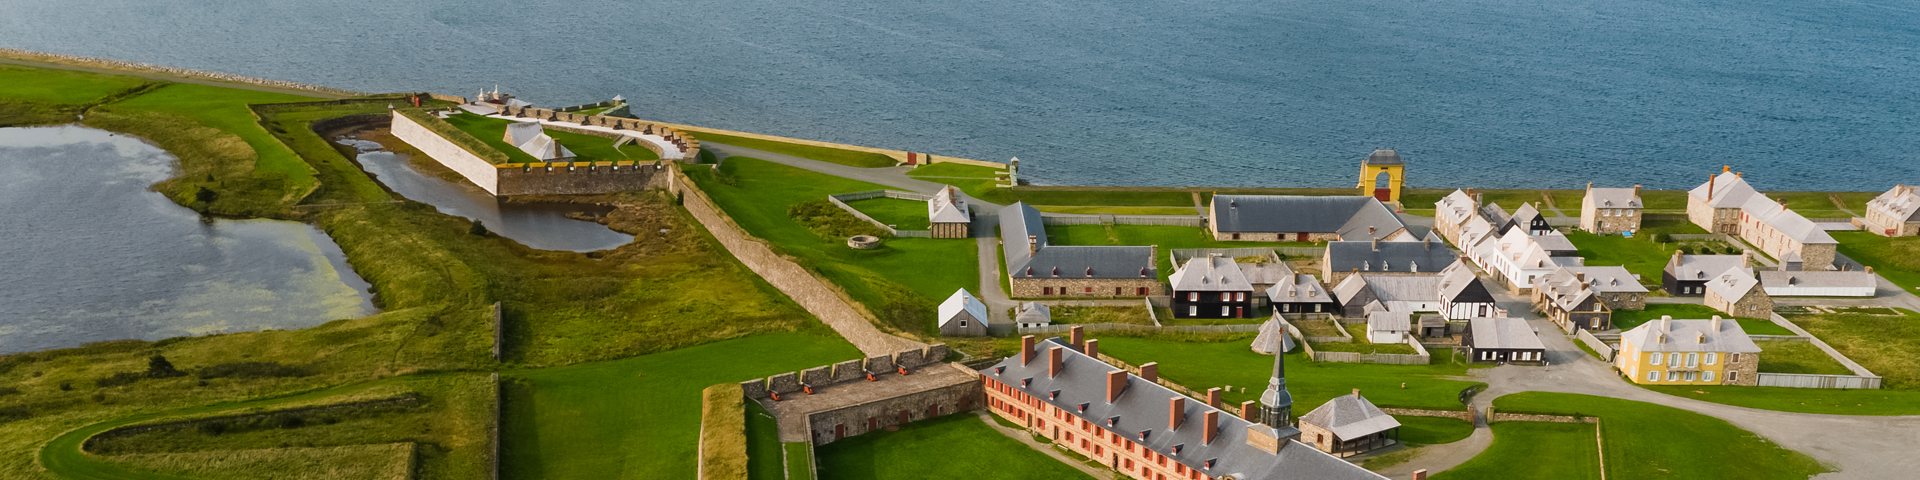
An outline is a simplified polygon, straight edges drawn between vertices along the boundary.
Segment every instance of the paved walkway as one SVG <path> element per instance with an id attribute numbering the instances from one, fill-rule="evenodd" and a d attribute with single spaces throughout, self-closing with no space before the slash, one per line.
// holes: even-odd
<path id="1" fill-rule="evenodd" d="M 1073 467 L 1094 478 L 1104 480 L 1116 480 L 1115 472 L 1108 469 L 1097 469 L 1077 459 L 1067 456 L 1048 443 L 1044 443 L 1034 440 L 1032 433 L 1024 430 L 1007 427 L 996 422 L 988 411 L 982 410 L 976 415 L 991 428 L 1032 448 L 1048 455 L 1065 464 Z"/>

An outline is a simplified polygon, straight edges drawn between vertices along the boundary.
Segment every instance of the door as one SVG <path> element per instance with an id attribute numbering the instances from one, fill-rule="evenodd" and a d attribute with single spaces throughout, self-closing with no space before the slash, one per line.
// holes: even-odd
<path id="1" fill-rule="evenodd" d="M 904 424 L 910 422 L 910 416 L 909 411 L 905 410 L 901 410 L 898 415 L 900 424 Z"/>
<path id="2" fill-rule="evenodd" d="M 1296 241 L 1301 242 L 1308 242 L 1308 233 L 1301 232 L 1296 234 Z M 1378 192 L 1375 193 L 1378 195 Z"/>
<path id="3" fill-rule="evenodd" d="M 1376 177 L 1376 186 L 1374 190 L 1374 197 L 1383 202 L 1390 201 L 1391 197 L 1391 191 L 1389 187 L 1390 183 L 1390 176 L 1388 172 L 1381 172 Z"/>
<path id="4" fill-rule="evenodd" d="M 846 431 L 845 424 L 836 424 L 835 429 L 835 439 L 838 440 L 844 438 Z"/>
<path id="5" fill-rule="evenodd" d="M 939 416 L 938 408 L 938 404 L 933 405 L 929 405 L 927 414 L 927 418 L 931 418 Z"/>

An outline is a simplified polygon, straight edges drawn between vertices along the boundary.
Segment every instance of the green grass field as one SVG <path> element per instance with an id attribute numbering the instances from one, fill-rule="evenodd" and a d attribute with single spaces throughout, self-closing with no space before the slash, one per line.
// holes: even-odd
<path id="1" fill-rule="evenodd" d="M 1613 312 L 1612 320 L 1616 328 L 1624 332 L 1652 320 L 1667 316 L 1677 319 L 1710 319 L 1716 316 L 1726 317 L 1725 313 L 1703 305 L 1693 304 L 1661 304 L 1649 303 L 1644 310 L 1617 310 Z M 1738 318 L 1738 322 L 1744 331 L 1750 335 L 1794 335 L 1791 331 L 1766 319 Z"/>
<path id="2" fill-rule="evenodd" d="M 1830 232 L 1839 243 L 1838 252 L 1862 264 L 1874 267 L 1876 273 L 1912 293 L 1920 293 L 1920 237 L 1886 237 L 1867 232 Z"/>
<path id="3" fill-rule="evenodd" d="M 1738 386 L 1681 386 L 1644 385 L 1641 387 L 1662 393 L 1705 401 L 1758 409 L 1805 413 L 1845 415 L 1920 415 L 1920 391 L 1879 389 L 1871 390 L 1808 389 L 1804 388 Z"/>
<path id="4" fill-rule="evenodd" d="M 816 448 L 820 478 L 838 480 L 865 480 L 951 478 L 962 476 L 968 479 L 1089 479 L 1086 474 L 1000 433 L 969 412 L 906 424 L 897 431 L 883 431 L 850 437 Z"/>
<path id="5" fill-rule="evenodd" d="M 784 447 L 778 436 L 778 424 L 768 411 L 755 401 L 749 400 L 745 402 L 747 420 L 746 427 L 749 480 L 784 480 L 786 476 L 786 468 Z"/>
<path id="6" fill-rule="evenodd" d="M 1800 191 L 1780 191 L 1778 192 L 1763 192 L 1771 199 L 1784 205 L 1805 217 L 1812 218 L 1844 218 L 1866 214 L 1866 203 L 1876 197 L 1881 192 L 1822 192 Z M 1851 213 L 1843 210 L 1833 202 L 1832 197 L 1838 197 Z"/>
<path id="7" fill-rule="evenodd" d="M 561 143 L 564 147 L 578 155 L 573 161 L 653 161 L 659 158 L 656 153 L 642 146 L 631 143 L 614 149 L 611 139 L 550 129 L 544 129 L 545 133 Z M 507 126 L 517 122 L 502 118 L 481 116 L 469 113 L 461 113 L 447 117 L 445 121 L 466 132 L 482 142 L 507 155 L 512 163 L 537 163 L 542 161 L 507 143 L 504 138 Z"/>
<path id="8" fill-rule="evenodd" d="M 1578 254 L 1586 259 L 1586 266 L 1625 266 L 1630 273 L 1639 275 L 1641 283 L 1651 290 L 1659 290 L 1664 269 L 1676 247 L 1674 243 L 1653 243 L 1654 236 L 1662 234 L 1684 234 L 1707 233 L 1698 227 L 1686 222 L 1682 215 L 1649 214 L 1643 217 L 1642 229 L 1630 238 L 1617 235 L 1600 236 L 1577 230 L 1567 233 L 1568 238 L 1578 249 Z"/>
<path id="9" fill-rule="evenodd" d="M 840 338 L 820 335 L 768 334 L 618 360 L 534 370 L 516 370 L 502 375 L 529 385 L 508 388 L 502 408 L 502 479 L 692 478 L 695 473 L 701 390 L 715 383 L 734 382 L 861 357 L 860 352 Z"/>
<path id="10" fill-rule="evenodd" d="M 1609 478 L 1659 479 L 1803 479 L 1829 470 L 1806 454 L 1786 449 L 1720 419 L 1666 406 L 1585 395 L 1536 392 L 1525 392 L 1500 397 L 1494 401 L 1495 410 L 1512 413 L 1572 414 L 1601 417 Z M 1523 440 L 1522 444 L 1547 445 L 1570 439 L 1554 438 L 1532 438 L 1522 435 L 1507 436 L 1496 430 L 1496 446 L 1506 438 Z M 1553 463 L 1517 461 L 1508 465 L 1524 463 Z M 1558 478 L 1554 477 L 1507 477 L 1512 478 Z"/>
<path id="11" fill-rule="evenodd" d="M 1473 480 L 1477 479 L 1522 480 L 1600 479 L 1600 468 L 1594 424 L 1528 422 L 1498 422 L 1490 426 L 1494 435 L 1493 443 L 1487 450 L 1465 463 L 1430 477 L 1435 480 Z"/>
<path id="12" fill-rule="evenodd" d="M 1006 174 L 1007 169 L 956 163 L 936 163 L 919 166 L 908 172 L 907 175 L 917 177 L 929 176 L 934 177 L 959 177 L 993 179 Z M 940 182 L 941 179 L 927 179 L 931 181 Z"/>
<path id="13" fill-rule="evenodd" d="M 5 64 L 0 65 L 0 98 L 13 101 L 54 104 L 85 105 L 154 82 L 145 78 L 66 70 L 49 69 Z"/>
<path id="14" fill-rule="evenodd" d="M 1450 410 L 1463 410 L 1457 394 L 1478 382 L 1444 379 L 1438 377 L 1467 375 L 1468 366 L 1461 364 L 1414 365 L 1392 365 L 1313 362 L 1297 351 L 1287 355 L 1286 364 L 1289 390 L 1295 398 L 1294 412 L 1303 415 L 1331 398 L 1351 393 L 1352 389 L 1359 388 L 1364 396 L 1380 406 Z M 1230 404 L 1257 399 L 1267 382 L 1273 365 L 1273 357 L 1252 352 L 1249 347 L 1252 336 L 1227 341 L 1203 342 L 1109 336 L 1100 338 L 1100 352 L 1136 365 L 1157 361 L 1163 377 L 1201 391 L 1214 387 L 1233 386 L 1223 397 Z"/>
<path id="15" fill-rule="evenodd" d="M 1312 246 L 1309 242 L 1239 242 L 1214 240 L 1207 230 L 1197 227 L 1142 225 L 1097 225 L 1050 225 L 1046 227 L 1049 243 L 1056 245 L 1152 245 L 1160 247 L 1155 254 L 1155 261 L 1162 281 L 1166 281 L 1174 270 L 1169 254 L 1170 249 L 1209 248 L 1241 248 L 1291 246 Z"/>
<path id="16" fill-rule="evenodd" d="M 848 205 L 875 219 L 892 226 L 897 230 L 926 230 L 931 227 L 927 209 L 928 202 L 881 197 L 847 202 Z"/>
<path id="17" fill-rule="evenodd" d="M 718 143 L 795 156 L 819 161 L 864 168 L 892 167 L 900 163 L 892 157 L 882 154 L 835 148 L 732 136 L 702 130 L 682 129 L 692 134 L 698 141 Z"/>
<path id="18" fill-rule="evenodd" d="M 1851 371 L 1810 342 L 1774 341 L 1755 342 L 1762 350 L 1758 372 L 1775 373 L 1835 375 L 1852 375 Z"/>
<path id="19" fill-rule="evenodd" d="M 1794 315 L 1788 319 L 1822 340 L 1838 351 L 1883 379 L 1883 388 L 1902 390 L 1920 390 L 1920 365 L 1916 365 L 1912 360 L 1920 357 L 1920 315 L 1910 310 L 1900 309 L 1904 316 L 1889 316 L 1857 314 Z"/>
<path id="20" fill-rule="evenodd" d="M 883 324 L 914 334 L 929 334 L 934 326 L 934 307 L 959 288 L 977 288 L 978 279 L 975 242 L 949 239 L 894 238 L 874 250 L 855 250 L 846 246 L 844 238 L 821 238 L 787 215 L 788 205 L 823 200 L 828 194 L 883 189 L 882 186 L 840 178 L 766 161 L 735 156 L 724 163 L 718 176 L 701 168 L 687 169 L 687 175 L 746 231 L 775 245 L 778 251 L 800 258 L 801 263 L 838 285 L 882 320 Z"/>
<path id="21" fill-rule="evenodd" d="M 1073 306 L 1058 305 L 1050 307 L 1053 324 L 1080 324 L 1111 323 L 1152 325 L 1152 321 L 1144 305 L 1124 307 L 1110 306 Z"/>
<path id="22" fill-rule="evenodd" d="M 1401 425 L 1399 433 L 1400 440 L 1411 445 L 1445 444 L 1462 440 L 1470 436 L 1474 428 L 1472 423 L 1454 418 L 1407 416 L 1396 416 L 1395 418 Z"/>
<path id="23" fill-rule="evenodd" d="M 1044 212 L 1078 214 L 1146 215 L 1196 215 L 1197 211 L 1191 207 L 1164 207 L 1142 206 L 1072 206 L 1034 205 L 1036 209 Z"/>
<path id="24" fill-rule="evenodd" d="M 316 184 L 312 168 L 257 123 L 246 104 L 295 102 L 317 100 L 309 97 L 191 84 L 172 84 L 156 90 L 113 104 L 106 109 L 113 112 L 152 111 L 190 118 L 204 125 L 238 135 L 257 153 L 255 176 L 282 177 L 297 195 L 303 195 Z"/>

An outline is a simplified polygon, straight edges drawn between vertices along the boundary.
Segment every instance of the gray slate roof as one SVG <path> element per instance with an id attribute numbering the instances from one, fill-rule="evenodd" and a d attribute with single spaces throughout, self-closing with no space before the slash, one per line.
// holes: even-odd
<path id="1" fill-rule="evenodd" d="M 1261 325 L 1259 333 L 1254 339 L 1250 348 L 1257 353 L 1269 355 L 1276 354 L 1277 351 L 1292 351 L 1295 347 L 1292 337 L 1282 332 L 1277 315 Z"/>
<path id="2" fill-rule="evenodd" d="M 1710 182 L 1704 183 L 1689 191 L 1689 195 L 1703 200 L 1710 206 L 1716 208 L 1737 208 L 1742 206 L 1753 197 L 1761 196 L 1758 191 L 1754 189 L 1735 172 L 1724 172 L 1714 177 Z"/>
<path id="3" fill-rule="evenodd" d="M 1200 426 L 1205 412 L 1213 409 L 1203 401 L 1189 398 L 1185 403 L 1182 428 L 1169 431 L 1169 399 L 1183 396 L 1165 387 L 1129 374 L 1120 397 L 1110 404 L 1106 399 L 1106 374 L 1121 370 L 1077 351 L 1060 338 L 1051 338 L 1037 343 L 1035 361 L 1023 365 L 1018 354 L 980 371 L 982 375 L 1009 385 L 1041 401 L 1090 421 L 1105 434 L 1118 434 L 1213 478 L 1228 476 L 1242 480 L 1383 480 L 1387 477 L 1383 477 L 1294 440 L 1285 440 L 1278 454 L 1268 453 L 1247 444 L 1248 428 L 1258 428 L 1284 436 L 1298 432 L 1279 432 L 1222 411 L 1218 414 L 1217 435 L 1211 444 L 1203 443 Z M 1047 360 L 1051 349 L 1063 349 L 1062 371 L 1056 376 L 1049 376 Z M 1148 432 L 1145 441 L 1139 440 L 1142 431 Z M 1211 469 L 1204 467 L 1209 460 L 1214 462 Z M 1177 455 L 1172 447 L 1181 446 Z"/>
<path id="4" fill-rule="evenodd" d="M 1714 322 L 1710 319 L 1672 319 L 1665 317 L 1646 322 L 1621 334 L 1622 345 L 1631 342 L 1639 351 L 1656 352 L 1711 352 L 1752 353 L 1762 351 L 1744 331 L 1737 321 L 1730 319 L 1721 319 L 1717 332 L 1713 327 Z"/>
<path id="5" fill-rule="evenodd" d="M 958 188 L 951 186 L 946 186 L 934 194 L 928 201 L 928 207 L 930 223 L 969 223 L 971 219 L 968 206 L 962 197 L 958 195 Z"/>
<path id="6" fill-rule="evenodd" d="M 1580 280 L 1577 274 L 1585 274 L 1585 278 L 1592 289 L 1599 293 L 1645 293 L 1649 291 L 1623 266 L 1568 266 L 1559 268 L 1542 276 L 1536 280 L 1536 285 L 1552 287 L 1577 286 Z"/>
<path id="7" fill-rule="evenodd" d="M 1400 423 L 1363 397 L 1357 392 L 1334 398 L 1300 418 L 1301 423 L 1308 423 L 1325 428 L 1342 440 L 1353 439 L 1399 427 Z"/>
<path id="8" fill-rule="evenodd" d="M 1343 239 L 1369 240 L 1368 227 L 1374 227 L 1373 237 L 1385 238 L 1406 227 L 1390 209 L 1373 197 L 1355 196 L 1280 196 L 1258 195 L 1214 195 L 1211 208 L 1217 231 L 1232 233 L 1336 233 Z"/>
<path id="9" fill-rule="evenodd" d="M 1370 275 L 1360 274 L 1348 278 L 1361 278 L 1365 285 L 1372 290 L 1379 300 L 1384 303 L 1396 302 L 1429 302 L 1438 300 L 1440 277 L 1436 274 L 1412 275 Z M 1342 299 L 1348 298 L 1342 295 Z"/>
<path id="10" fill-rule="evenodd" d="M 1379 149 L 1370 153 L 1364 163 L 1367 165 L 1402 165 L 1404 162 L 1394 149 Z"/>
<path id="11" fill-rule="evenodd" d="M 1018 312 L 1015 318 L 1015 323 L 1026 324 L 1051 324 L 1051 315 L 1049 306 L 1036 302 L 1021 302 L 1018 308 Z"/>
<path id="12" fill-rule="evenodd" d="M 1369 312 L 1367 324 L 1370 332 L 1405 332 L 1411 329 L 1411 312 L 1386 310 L 1382 309 Z"/>
<path id="13" fill-rule="evenodd" d="M 1464 261 L 1457 261 L 1442 270 L 1439 281 L 1439 294 L 1441 299 L 1456 299 L 1467 289 L 1479 282 L 1479 278 Z"/>
<path id="14" fill-rule="evenodd" d="M 1874 274 L 1862 271 L 1791 271 L 1763 270 L 1758 272 L 1760 282 L 1768 288 L 1877 288 L 1877 279 Z"/>
<path id="15" fill-rule="evenodd" d="M 1751 275 L 1751 268 L 1747 267 L 1745 257 L 1741 255 L 1680 255 L 1677 262 L 1671 259 L 1665 270 L 1677 279 L 1684 281 L 1699 281 L 1717 277 L 1721 274 L 1736 269 Z"/>
<path id="16" fill-rule="evenodd" d="M 1416 242 L 1384 242 L 1358 241 L 1334 241 L 1327 244 L 1327 272 L 1350 272 L 1356 269 L 1361 272 L 1439 272 L 1455 261 L 1459 256 L 1443 242 L 1420 241 Z"/>
<path id="17" fill-rule="evenodd" d="M 1168 278 L 1174 292 L 1201 291 L 1248 291 L 1253 289 L 1252 285 L 1232 258 L 1210 256 L 1190 258 L 1184 265 Z"/>
<path id="18" fill-rule="evenodd" d="M 1704 183 L 1689 192 L 1691 196 L 1701 199 L 1714 208 L 1738 208 L 1748 215 L 1768 225 L 1785 235 L 1804 244 L 1833 244 L 1838 242 L 1816 224 L 1761 194 L 1735 172 L 1723 172 L 1708 183 Z"/>
<path id="19" fill-rule="evenodd" d="M 1039 212 L 1023 202 L 1018 202 L 1000 210 L 1001 236 L 1008 270 L 1013 278 L 1085 278 L 1108 279 L 1131 278 L 1157 278 L 1158 273 L 1154 263 L 1152 246 L 1055 246 L 1049 244 Z M 1029 234 L 1041 245 L 1035 253 L 1028 254 Z"/>
<path id="20" fill-rule="evenodd" d="M 985 304 L 964 289 L 959 289 L 939 306 L 939 320 L 938 325 L 943 327 L 963 312 L 967 313 L 974 319 L 984 325 L 991 323 Z"/>
<path id="21" fill-rule="evenodd" d="M 1468 320 L 1474 342 L 1472 348 L 1512 349 L 1537 349 L 1544 350 L 1544 345 L 1537 337 L 1525 320 L 1508 317 L 1477 317 Z"/>
<path id="22" fill-rule="evenodd" d="M 1531 235 L 1533 241 L 1544 249 L 1549 252 L 1572 252 L 1577 251 L 1577 248 L 1564 233 L 1554 231 L 1544 235 Z"/>
<path id="23" fill-rule="evenodd" d="M 1637 195 L 1635 188 L 1589 188 L 1587 195 L 1583 197 L 1583 203 L 1589 203 L 1596 208 L 1642 208 L 1643 204 Z"/>
<path id="24" fill-rule="evenodd" d="M 1866 205 L 1869 209 L 1883 211 L 1893 218 L 1907 222 L 1920 221 L 1920 194 L 1916 194 L 1912 186 L 1906 185 L 1896 185 L 1895 187 L 1872 200 Z"/>
<path id="25" fill-rule="evenodd" d="M 1304 274 L 1293 274 L 1289 269 L 1289 274 L 1269 287 L 1265 292 L 1270 301 L 1277 303 L 1315 303 L 1320 302 L 1331 303 L 1335 300 L 1315 276 Z"/>

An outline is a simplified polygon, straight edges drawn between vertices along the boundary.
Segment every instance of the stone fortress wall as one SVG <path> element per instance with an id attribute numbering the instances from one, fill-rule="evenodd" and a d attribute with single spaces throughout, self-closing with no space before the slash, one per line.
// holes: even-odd
<path id="1" fill-rule="evenodd" d="M 665 186 L 671 177 L 661 162 L 625 161 L 527 163 L 493 164 L 434 132 L 410 118 L 396 112 L 392 114 L 394 135 L 496 196 L 551 194 L 593 194 L 640 190 Z M 691 136 L 668 127 L 636 120 L 598 115 L 582 115 L 532 107 L 501 107 L 502 117 L 528 118 L 633 131 L 662 137 L 676 146 L 670 150 L 650 141 L 635 141 L 670 161 L 697 161 L 699 142 Z M 630 137 L 605 131 L 548 124 L 543 128 L 619 140 Z M 465 103 L 465 98 L 432 94 L 432 98 Z"/>
<path id="2" fill-rule="evenodd" d="M 391 133 L 396 137 L 447 167 L 459 173 L 476 185 L 494 195 L 500 195 L 498 170 L 495 165 L 441 136 L 415 121 L 396 111 L 391 113 L 392 122 Z"/>
<path id="3" fill-rule="evenodd" d="M 782 441 L 808 441 L 815 445 L 823 445 L 845 437 L 863 434 L 912 422 L 981 408 L 985 400 L 984 391 L 973 369 L 943 361 L 950 351 L 946 344 L 936 344 L 923 349 L 906 350 L 896 354 L 848 361 L 741 382 L 745 398 L 767 405 L 782 426 Z M 832 400 L 808 399 L 807 387 Z M 898 370 L 903 368 L 909 373 L 903 377 Z"/>

